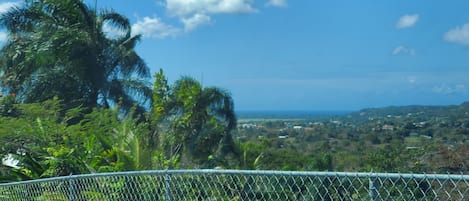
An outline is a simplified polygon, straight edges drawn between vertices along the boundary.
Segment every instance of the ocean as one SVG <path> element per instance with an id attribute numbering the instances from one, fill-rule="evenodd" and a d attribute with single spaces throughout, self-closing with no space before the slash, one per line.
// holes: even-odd
<path id="1" fill-rule="evenodd" d="M 238 119 L 307 119 L 325 117 L 340 116 L 344 116 L 355 111 L 236 111 L 236 112 Z"/>

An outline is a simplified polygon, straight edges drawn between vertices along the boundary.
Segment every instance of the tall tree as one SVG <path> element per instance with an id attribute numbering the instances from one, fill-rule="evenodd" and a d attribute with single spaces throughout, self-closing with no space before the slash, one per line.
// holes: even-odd
<path id="1" fill-rule="evenodd" d="M 108 107 L 119 102 L 124 110 L 128 110 L 136 103 L 140 103 L 138 109 L 142 110 L 146 100 L 150 100 L 151 91 L 146 82 L 149 77 L 149 70 L 142 58 L 133 50 L 140 39 L 140 35 L 132 35 L 129 20 L 120 14 L 108 10 L 97 12 L 89 7 L 80 0 L 52 0 L 30 1 L 26 0 L 21 6 L 14 7 L 0 15 L 0 24 L 8 31 L 8 40 L 0 51 L 1 66 L 0 82 L 3 90 L 16 94 L 23 102 L 33 102 L 46 100 L 58 95 L 66 104 L 81 105 L 88 107 L 101 106 Z"/>
<path id="2" fill-rule="evenodd" d="M 158 94 L 154 99 L 152 113 L 152 117 L 158 120 L 154 123 L 159 124 L 156 128 L 163 129 L 159 133 L 162 140 L 162 146 L 165 147 L 168 158 L 172 158 L 176 153 L 181 156 L 182 165 L 198 165 L 207 166 L 220 165 L 215 160 L 223 158 L 234 149 L 231 132 L 236 126 L 236 117 L 234 111 L 234 104 L 230 94 L 222 89 L 215 87 L 203 87 L 201 83 L 189 77 L 183 77 L 175 82 L 171 87 L 167 85 L 167 81 L 161 72 L 155 76 L 154 94 Z M 165 119 L 170 119 L 170 121 L 165 121 Z"/>

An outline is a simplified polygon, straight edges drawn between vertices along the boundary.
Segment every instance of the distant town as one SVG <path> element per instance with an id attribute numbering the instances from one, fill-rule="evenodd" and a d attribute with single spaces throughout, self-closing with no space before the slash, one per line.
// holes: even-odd
<path id="1" fill-rule="evenodd" d="M 241 143 L 250 143 L 255 142 L 262 145 L 256 153 L 261 156 L 258 161 L 265 161 L 263 167 L 268 169 L 279 167 L 290 169 L 349 171 L 426 172 L 468 172 L 469 158 L 467 154 L 469 150 L 469 104 L 465 103 L 457 106 L 411 106 L 368 109 L 336 115 L 298 116 L 291 115 L 287 116 L 269 114 L 263 117 L 261 115 L 241 117 L 238 121 L 238 125 L 236 137 Z M 278 161 L 279 165 L 272 162 L 277 155 L 291 156 Z"/>

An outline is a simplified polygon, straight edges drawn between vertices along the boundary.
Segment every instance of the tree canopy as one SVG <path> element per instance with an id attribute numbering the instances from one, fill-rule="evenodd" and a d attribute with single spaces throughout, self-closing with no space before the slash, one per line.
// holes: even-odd
<path id="1" fill-rule="evenodd" d="M 0 141 L 6 143 L 0 150 L 0 157 L 5 160 L 0 167 L 0 180 L 7 181 L 95 172 L 165 168 L 214 166 L 222 163 L 208 159 L 223 158 L 234 146 L 230 133 L 236 126 L 233 100 L 228 92 L 215 87 L 204 87 L 197 81 L 187 76 L 170 85 L 162 71 L 156 74 L 153 90 L 149 85 L 150 70 L 141 57 L 136 53 L 135 48 L 141 36 L 132 34 L 131 26 L 127 18 L 111 10 L 97 10 L 89 8 L 82 0 L 50 0 L 26 1 L 0 14 L 0 26 L 6 29 L 8 37 L 0 52 Z"/>
<path id="2" fill-rule="evenodd" d="M 170 138 L 169 142 L 174 142 L 169 145 L 164 143 L 167 153 L 181 153 L 184 164 L 197 164 L 201 161 L 205 161 L 209 157 L 213 159 L 218 157 L 223 158 L 230 153 L 236 154 L 234 151 L 232 137 L 230 132 L 235 129 L 237 120 L 234 111 L 234 103 L 230 94 L 226 91 L 216 87 L 203 87 L 201 83 L 190 77 L 183 77 L 177 81 L 171 86 L 167 85 L 167 80 L 162 71 L 155 75 L 154 98 L 153 108 L 152 112 L 154 120 L 152 121 L 156 129 L 163 129 L 158 133 L 165 133 L 165 138 Z M 157 127 L 159 125 L 164 125 L 166 121 L 166 128 Z M 202 165 L 211 166 L 207 163 Z"/>
<path id="3" fill-rule="evenodd" d="M 28 103 L 48 100 L 56 96 L 69 105 L 80 105 L 90 108 L 97 106 L 107 107 L 120 103 L 127 112 L 135 103 L 139 103 L 140 111 L 151 98 L 151 91 L 146 81 L 150 76 L 149 69 L 141 57 L 135 52 L 134 48 L 140 39 L 140 35 L 132 35 L 129 20 L 124 16 L 110 10 L 97 11 L 89 8 L 82 0 L 43 0 L 41 1 L 26 1 L 20 6 L 12 8 L 0 15 L 0 25 L 8 31 L 8 38 L 5 45 L 0 49 L 0 82 L 4 92 L 17 94 L 20 101 Z"/>
<path id="4" fill-rule="evenodd" d="M 165 77 L 161 72 L 154 77 L 160 77 L 155 82 L 154 93 L 155 97 L 164 97 L 157 93 L 167 88 L 167 97 L 154 102 L 151 106 L 151 110 L 143 114 L 144 118 L 134 118 L 132 114 L 124 117 L 120 114 L 118 106 L 111 108 L 95 108 L 89 113 L 82 107 L 68 108 L 62 100 L 56 98 L 36 103 L 17 103 L 12 95 L 5 96 L 0 99 L 1 114 L 0 119 L 0 141 L 5 143 L 0 150 L 0 158 L 17 161 L 11 164 L 3 163 L 0 169 L 0 180 L 6 181 L 30 179 L 54 176 L 111 171 L 146 170 L 151 169 L 227 166 L 227 156 L 231 155 L 236 157 L 236 146 L 232 138 L 232 133 L 236 120 L 234 113 L 233 103 L 228 93 L 215 87 L 204 87 L 192 78 L 184 77 L 172 84 L 158 85 Z M 78 123 L 69 125 L 68 120 L 81 117 Z M 181 87 L 181 82 L 187 82 L 191 87 Z M 162 110 L 162 106 L 167 107 L 166 112 Z"/>

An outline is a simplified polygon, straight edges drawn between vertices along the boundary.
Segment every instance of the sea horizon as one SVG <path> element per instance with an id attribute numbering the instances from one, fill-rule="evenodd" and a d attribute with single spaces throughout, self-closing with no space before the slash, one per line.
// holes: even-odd
<path id="1" fill-rule="evenodd" d="M 239 119 L 254 118 L 303 118 L 301 119 L 308 118 L 326 117 L 335 116 L 343 116 L 357 111 L 353 110 L 237 110 L 236 113 Z"/>

